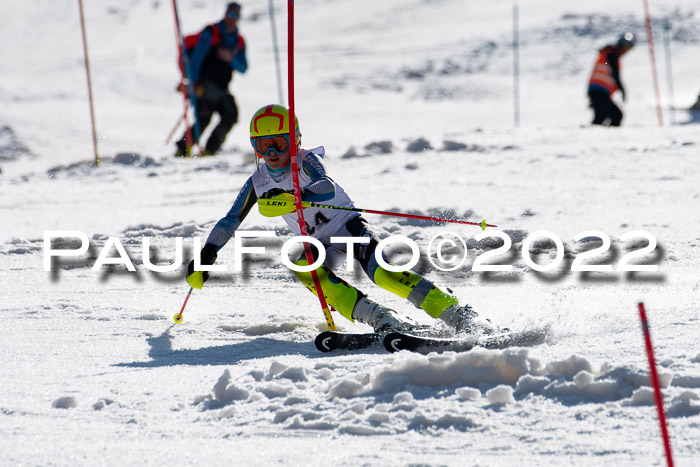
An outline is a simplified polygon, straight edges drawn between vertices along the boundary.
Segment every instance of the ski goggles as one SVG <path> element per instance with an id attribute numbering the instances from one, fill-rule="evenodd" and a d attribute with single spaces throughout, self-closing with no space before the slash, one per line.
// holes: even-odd
<path id="1" fill-rule="evenodd" d="M 263 157 L 269 157 L 273 152 L 277 155 L 281 155 L 288 151 L 290 147 L 289 138 L 289 134 L 279 135 L 263 136 L 251 139 L 252 144 L 258 156 Z"/>

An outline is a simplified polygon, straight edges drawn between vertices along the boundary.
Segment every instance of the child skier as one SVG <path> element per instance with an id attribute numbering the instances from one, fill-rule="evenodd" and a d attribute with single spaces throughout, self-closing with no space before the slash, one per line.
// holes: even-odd
<path id="1" fill-rule="evenodd" d="M 329 242 L 331 237 L 366 237 L 370 241 L 366 244 L 352 244 L 354 256 L 370 279 L 379 286 L 405 298 L 433 318 L 438 318 L 459 332 L 492 333 L 497 329 L 487 321 L 476 319 L 477 315 L 469 305 L 460 305 L 455 297 L 441 290 L 428 280 L 411 271 L 391 272 L 379 266 L 374 254 L 379 238 L 363 217 L 356 212 L 307 207 L 304 212 L 308 234 L 321 242 L 326 249 L 326 261 L 316 271 L 327 302 L 346 318 L 370 325 L 378 332 L 411 330 L 416 323 L 371 300 L 363 293 L 336 276 L 331 269 L 346 258 L 346 244 Z M 323 160 L 325 148 L 302 149 L 298 119 L 295 119 L 295 142 L 289 140 L 289 115 L 286 107 L 279 105 L 268 105 L 258 110 L 251 119 L 250 136 L 255 153 L 264 162 L 245 183 L 228 213 L 213 228 L 201 252 L 201 265 L 212 265 L 217 257 L 217 252 L 227 243 L 258 199 L 276 198 L 290 200 L 293 187 L 290 157 L 290 143 L 297 144 L 302 201 L 321 202 L 335 206 L 354 207 L 352 201 L 343 189 L 328 176 Z M 187 283 L 199 289 L 208 278 L 208 272 L 194 271 L 194 260 L 188 266 Z M 282 215 L 292 231 L 300 235 L 296 211 Z M 296 277 L 315 294 L 311 272 L 295 272 Z M 295 264 L 306 267 L 308 263 L 303 254 Z M 314 250 L 314 259 L 319 254 Z"/>

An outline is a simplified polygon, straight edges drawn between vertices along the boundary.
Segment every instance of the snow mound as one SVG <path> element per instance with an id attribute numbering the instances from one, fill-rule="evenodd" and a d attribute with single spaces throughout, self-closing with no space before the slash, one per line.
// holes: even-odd
<path id="1" fill-rule="evenodd" d="M 529 349 L 514 348 L 502 350 L 477 349 L 463 353 L 450 352 L 425 355 L 403 352 L 390 356 L 374 368 L 340 372 L 334 364 L 322 363 L 310 368 L 307 363 L 291 364 L 273 360 L 267 371 L 254 370 L 234 376 L 227 368 L 219 378 L 209 394 L 196 397 L 193 404 L 205 411 L 212 411 L 212 418 L 230 418 L 237 414 L 265 411 L 270 413 L 269 423 L 289 429 L 330 431 L 361 436 L 416 431 L 452 430 L 463 431 L 484 428 L 468 416 L 455 416 L 467 410 L 508 410 L 511 405 L 533 399 L 547 399 L 566 406 L 611 403 L 630 409 L 653 406 L 654 400 L 647 372 L 629 367 L 611 367 L 608 363 L 597 369 L 586 359 L 573 355 L 565 359 L 545 363 L 529 356 Z M 673 399 L 669 411 L 669 416 L 686 417 L 700 413 L 700 396 L 687 390 Z M 662 384 L 668 387 L 673 379 L 673 374 L 661 374 Z"/>
<path id="2" fill-rule="evenodd" d="M 698 415 L 700 414 L 700 405 L 689 403 L 691 402 L 678 402 L 670 407 L 667 412 L 667 416 L 671 418 L 688 417 Z"/>
<path id="3" fill-rule="evenodd" d="M 409 355 L 391 364 L 379 367 L 374 371 L 370 381 L 366 388 L 366 392 L 374 394 L 393 392 L 410 385 L 440 387 L 458 384 L 477 387 L 481 384 L 515 384 L 520 376 L 529 374 L 531 366 L 538 365 L 529 358 L 527 349 L 510 349 L 503 351 L 491 351 L 483 349 L 477 349 L 464 353 L 451 352 L 439 355 L 432 354 L 425 357 L 418 355 Z"/>
<path id="4" fill-rule="evenodd" d="M 581 371 L 592 372 L 592 365 L 585 359 L 573 355 L 563 361 L 553 362 L 546 364 L 545 370 L 547 373 L 560 374 L 567 378 L 572 378 Z"/>
<path id="5" fill-rule="evenodd" d="M 673 378 L 673 385 L 675 386 L 693 388 L 700 388 L 700 376 L 686 375 L 675 375 Z"/>
<path id="6" fill-rule="evenodd" d="M 158 238 L 189 237 L 196 235 L 199 231 L 203 231 L 204 229 L 196 224 L 191 222 L 187 223 L 178 222 L 165 227 L 152 224 L 142 224 L 128 228 L 123 232 L 123 236 L 127 238 L 154 237 Z"/>
<path id="7" fill-rule="evenodd" d="M 101 410 L 105 408 L 107 406 L 113 403 L 113 400 L 106 398 L 101 398 L 92 406 L 94 410 Z"/>
<path id="8" fill-rule="evenodd" d="M 226 369 L 215 384 L 212 390 L 212 394 L 196 397 L 194 403 L 196 405 L 202 404 L 204 409 L 211 409 L 220 408 L 235 401 L 240 401 L 248 399 L 250 393 L 246 390 L 231 382 L 231 376 L 230 371 Z"/>
<path id="9" fill-rule="evenodd" d="M 0 253 L 4 254 L 13 255 L 29 255 L 37 252 L 42 251 L 44 245 L 18 239 L 16 239 L 9 242 L 9 246 L 5 249 L 0 250 Z"/>
<path id="10" fill-rule="evenodd" d="M 459 400 L 472 400 L 477 399 L 481 396 L 481 392 L 477 389 L 466 387 L 458 388 L 454 391 L 456 395 Z"/>
<path id="11" fill-rule="evenodd" d="M 420 414 L 411 419 L 407 426 L 407 430 L 422 431 L 432 429 L 440 429 L 444 430 L 449 429 L 454 429 L 458 431 L 466 431 L 477 427 L 478 425 L 472 420 L 466 417 L 447 414 L 434 418 Z"/>
<path id="12" fill-rule="evenodd" d="M 624 400 L 622 403 L 623 406 L 650 406 L 655 404 L 653 391 L 649 388 L 639 388 L 633 392 L 632 397 L 628 400 Z"/>
<path id="13" fill-rule="evenodd" d="M 432 144 L 426 139 L 421 137 L 408 143 L 407 148 L 406 146 L 406 151 L 410 153 L 418 153 L 433 149 Z"/>
<path id="14" fill-rule="evenodd" d="M 287 332 L 304 331 L 317 331 L 316 327 L 302 321 L 292 322 L 279 318 L 275 318 L 268 322 L 250 325 L 249 324 L 235 325 L 221 325 L 220 328 L 225 331 L 234 332 L 241 332 L 246 335 L 251 336 L 262 336 Z"/>
<path id="15" fill-rule="evenodd" d="M 589 372 L 590 371 L 582 370 L 576 374 L 573 378 L 575 385 L 580 389 L 584 389 L 590 386 L 590 385 L 594 380 L 594 375 Z"/>
<path id="16" fill-rule="evenodd" d="M 72 396 L 64 396 L 56 399 L 52 402 L 52 406 L 55 408 L 68 409 L 73 408 L 78 406 L 78 401 L 76 397 Z"/>
<path id="17" fill-rule="evenodd" d="M 0 161 L 8 161 L 17 159 L 19 157 L 26 155 L 32 155 L 31 151 L 19 140 L 11 127 L 4 125 L 0 127 Z"/>
<path id="18" fill-rule="evenodd" d="M 497 405 L 502 405 L 506 404 L 515 403 L 515 400 L 513 396 L 513 387 L 506 385 L 499 385 L 487 391 L 485 395 L 490 404 Z"/>
<path id="19" fill-rule="evenodd" d="M 126 152 L 128 153 L 121 153 L 117 154 L 112 158 L 111 162 L 114 164 L 118 164 L 130 166 L 147 167 L 161 166 L 162 164 L 157 162 L 156 160 L 151 157 L 147 156 L 142 156 L 136 153 Z"/>
<path id="20" fill-rule="evenodd" d="M 672 399 L 671 404 L 667 411 L 668 416 L 676 418 L 679 417 L 688 417 L 700 414 L 700 396 L 694 392 L 686 391 Z"/>
<path id="21" fill-rule="evenodd" d="M 160 162 L 152 157 L 130 152 L 116 154 L 114 157 L 101 157 L 99 161 L 99 166 L 95 165 L 94 160 L 85 160 L 63 165 L 55 166 L 47 170 L 47 175 L 51 179 L 61 176 L 69 178 L 91 176 L 129 177 L 128 172 L 124 172 L 125 168 L 130 167 L 141 169 L 153 169 L 166 165 L 164 161 Z M 147 172 L 149 177 L 156 176 L 157 172 Z"/>

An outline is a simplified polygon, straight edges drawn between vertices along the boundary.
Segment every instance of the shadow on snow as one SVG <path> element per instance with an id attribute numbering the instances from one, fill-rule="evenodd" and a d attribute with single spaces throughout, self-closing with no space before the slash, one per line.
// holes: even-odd
<path id="1" fill-rule="evenodd" d="M 183 349 L 173 350 L 172 345 L 171 326 L 162 335 L 146 339 L 150 347 L 149 353 L 150 361 L 123 363 L 116 364 L 115 366 L 130 367 L 156 367 L 186 365 L 210 365 L 235 364 L 241 361 L 252 359 L 294 354 L 309 356 L 314 356 L 315 351 L 313 342 L 292 342 L 262 337 L 256 338 L 249 341 L 226 345 L 206 347 L 195 349 Z"/>
<path id="2" fill-rule="evenodd" d="M 291 355 L 300 355 L 310 358 L 326 357 L 330 355 L 321 353 L 314 347 L 313 341 L 305 342 L 293 342 L 265 337 L 258 337 L 248 341 L 225 345 L 206 347 L 195 349 L 172 349 L 173 336 L 169 333 L 174 326 L 170 326 L 162 335 L 146 339 L 150 349 L 148 355 L 151 359 L 150 361 L 119 363 L 113 366 L 138 368 L 159 367 L 183 365 L 226 365 L 235 364 L 246 360 Z M 364 350 L 351 353 L 377 353 L 368 348 Z"/>

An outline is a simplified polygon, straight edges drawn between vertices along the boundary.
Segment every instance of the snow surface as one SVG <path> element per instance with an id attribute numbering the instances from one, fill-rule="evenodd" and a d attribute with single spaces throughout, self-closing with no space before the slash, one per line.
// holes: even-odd
<path id="1" fill-rule="evenodd" d="M 517 330 L 550 325 L 548 342 L 535 347 L 423 355 L 372 350 L 321 355 L 311 342 L 326 327 L 317 302 L 279 263 L 279 247 L 292 233 L 278 221 L 252 212 L 242 227 L 248 230 L 276 230 L 279 238 L 265 242 L 269 253 L 246 261 L 246 274 L 219 273 L 191 296 L 181 325 L 171 323 L 187 293 L 182 271 L 153 274 L 142 264 L 142 237 L 150 238 L 156 265 L 174 261 L 176 237 L 185 237 L 182 265 L 192 256 L 192 237 L 204 239 L 254 168 L 246 127 L 252 112 L 278 96 L 267 2 L 244 1 L 241 29 L 248 41 L 249 73 L 235 77 L 232 87 L 242 114 L 219 157 L 176 161 L 165 139 L 181 110 L 170 1 L 84 1 L 102 165 L 94 168 L 77 1 L 1 2 L 0 95 L 0 308 L 4 329 L 0 343 L 0 464 L 81 465 L 268 465 L 661 465 L 665 462 L 636 303 L 646 302 L 677 466 L 700 463 L 700 360 L 698 308 L 700 229 L 697 119 L 680 109 L 658 126 L 641 1 L 520 2 L 521 127 L 513 128 L 511 3 L 435 0 L 342 2 L 327 0 L 296 2 L 296 101 L 305 147 L 325 145 L 330 172 L 360 207 L 489 219 L 511 237 L 510 272 L 477 273 L 469 266 L 495 243 L 474 240 L 480 229 L 367 215 L 381 235 L 406 235 L 425 249 L 435 234 L 454 231 L 466 240 L 470 255 L 466 265 L 453 273 L 439 272 L 425 259 L 417 268 L 497 323 Z M 688 107 L 698 95 L 700 28 L 697 1 L 651 1 L 662 104 Z M 584 87 L 597 49 L 627 29 L 638 33 L 640 45 L 623 58 L 622 77 L 629 92 L 622 129 L 591 128 Z M 645 241 L 621 242 L 624 233 L 645 229 L 659 244 L 644 262 L 659 265 L 658 273 L 573 273 L 570 266 L 576 255 L 600 244 L 574 235 L 591 229 L 605 232 L 612 240 L 611 252 L 598 261 L 611 265 Z M 553 231 L 566 245 L 563 265 L 548 273 L 535 273 L 525 265 L 520 249 L 529 232 Z M 52 273 L 43 271 L 46 230 L 78 230 L 88 234 L 92 247 L 83 258 L 58 260 Z M 226 2 L 179 1 L 187 34 L 220 18 Z M 341 269 L 340 273 L 377 300 L 425 324 L 431 319 L 404 301 Z M 91 269 L 109 236 L 119 237 L 136 265 L 134 274 L 122 266 Z M 674 103 L 668 99 L 662 20 L 671 21 Z M 274 1 L 284 69 L 286 53 L 286 2 Z M 530 251 L 540 264 L 555 257 L 552 243 L 537 241 Z M 368 331 L 335 315 L 340 330 Z M 219 264 L 233 264 L 232 246 L 221 251 Z"/>

